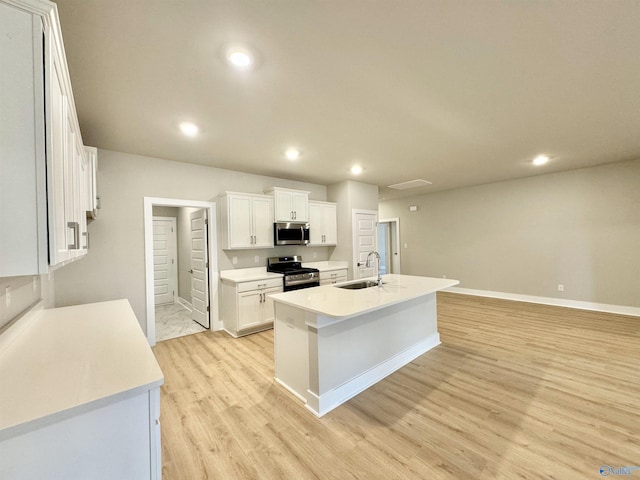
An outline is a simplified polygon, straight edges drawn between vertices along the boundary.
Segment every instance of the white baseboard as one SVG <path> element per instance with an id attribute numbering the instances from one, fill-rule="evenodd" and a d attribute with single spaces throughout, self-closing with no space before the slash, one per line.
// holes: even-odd
<path id="1" fill-rule="evenodd" d="M 177 297 L 176 302 L 177 303 L 181 305 L 191 312 L 193 309 L 193 308 L 192 304 L 183 298 L 181 297 Z"/>
<path id="2" fill-rule="evenodd" d="M 319 396 L 308 390 L 305 407 L 315 415 L 320 417 L 332 410 L 412 361 L 441 343 L 439 333 L 436 332 L 409 348 L 399 353 L 341 385 Z M 291 391 L 283 382 L 279 383 Z"/>
<path id="3" fill-rule="evenodd" d="M 634 316 L 640 316 L 640 308 L 636 307 L 605 304 L 581 301 L 548 297 L 543 297 L 502 292 L 469 289 L 457 287 L 451 287 L 443 291 L 454 293 L 502 299 L 564 307 L 579 309 Z"/>

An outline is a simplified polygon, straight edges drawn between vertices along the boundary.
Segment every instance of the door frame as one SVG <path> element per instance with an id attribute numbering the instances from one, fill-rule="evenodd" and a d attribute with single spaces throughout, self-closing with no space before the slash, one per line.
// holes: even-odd
<path id="1" fill-rule="evenodd" d="M 218 282 L 219 274 L 217 260 L 217 228 L 216 203 L 203 201 L 152 197 L 144 197 L 144 229 L 145 261 L 146 303 L 146 334 L 149 345 L 155 345 L 155 315 L 154 292 L 153 257 L 153 206 L 204 208 L 208 209 L 208 242 L 209 264 L 209 293 L 211 330 L 221 330 L 223 326 L 219 318 L 218 305 Z"/>
<path id="2" fill-rule="evenodd" d="M 378 220 L 378 223 L 389 223 L 391 228 L 393 228 L 391 224 L 395 224 L 394 228 L 397 245 L 398 254 L 397 257 L 397 270 L 392 268 L 394 274 L 401 274 L 401 251 L 400 230 L 400 225 L 399 227 L 400 220 L 399 216 L 392 218 L 387 218 Z M 391 257 L 390 264 L 393 264 L 393 257 Z"/>
<path id="3" fill-rule="evenodd" d="M 174 292 L 177 291 L 178 283 L 178 266 L 177 243 L 177 217 L 153 216 L 152 221 L 152 225 L 153 227 L 153 222 L 158 221 L 170 222 L 172 229 L 172 236 L 174 240 L 174 247 L 171 252 L 175 254 L 174 266 L 171 273 L 175 288 Z M 173 295 L 173 301 L 176 301 L 175 295 Z M 154 307 L 155 305 L 155 290 L 154 293 Z M 154 281 L 155 279 L 155 267 L 154 269 Z M 154 250 L 155 253 L 155 247 Z"/>
<path id="4" fill-rule="evenodd" d="M 374 250 L 377 251 L 377 234 L 378 214 L 378 210 L 352 209 L 352 251 L 351 253 L 352 273 L 353 271 L 352 278 L 356 278 L 357 267 L 358 259 L 358 247 L 356 243 L 357 235 L 357 227 L 356 218 L 357 214 L 370 214 L 375 216 L 376 229 L 376 233 L 374 236 L 375 242 L 374 246 Z"/>

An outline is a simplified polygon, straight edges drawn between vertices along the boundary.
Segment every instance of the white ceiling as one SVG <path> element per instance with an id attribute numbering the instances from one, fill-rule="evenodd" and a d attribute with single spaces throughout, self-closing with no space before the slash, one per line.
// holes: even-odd
<path id="1" fill-rule="evenodd" d="M 322 184 L 351 179 L 379 185 L 381 197 L 422 193 L 619 161 L 640 158 L 640 0 L 535 0 L 121 0 L 59 0 L 58 5 L 74 93 L 85 143 L 102 148 Z M 237 72 L 224 63 L 222 49 L 229 42 L 240 42 L 254 48 L 259 58 L 257 67 L 250 72 Z M 419 178 L 431 181 L 433 185 L 397 193 L 381 187 Z M 202 127 L 196 139 L 183 136 L 176 126 L 187 119 Z M 294 164 L 282 155 L 289 144 L 299 146 L 304 155 Z M 553 159 L 544 167 L 533 167 L 529 161 L 538 153 L 548 153 Z M 360 177 L 353 177 L 348 170 L 356 162 L 365 168 Z"/>

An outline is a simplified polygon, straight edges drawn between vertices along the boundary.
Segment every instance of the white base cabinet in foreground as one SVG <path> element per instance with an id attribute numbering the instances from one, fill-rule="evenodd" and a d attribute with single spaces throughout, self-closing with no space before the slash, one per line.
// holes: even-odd
<path id="1" fill-rule="evenodd" d="M 31 312 L 0 334 L 0 478 L 15 480 L 111 480 L 116 479 L 155 480 L 161 478 L 160 411 L 160 386 L 163 382 L 162 373 L 133 312 L 127 300 L 107 302 Z"/>

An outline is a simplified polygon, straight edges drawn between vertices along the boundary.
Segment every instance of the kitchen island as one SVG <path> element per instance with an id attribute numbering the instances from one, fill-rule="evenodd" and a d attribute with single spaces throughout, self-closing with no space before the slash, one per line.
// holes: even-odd
<path id="1" fill-rule="evenodd" d="M 305 403 L 306 408 L 319 417 L 325 414 L 434 347 L 440 343 L 437 327 L 436 292 L 458 284 L 457 280 L 391 274 L 383 276 L 383 285 L 355 290 L 340 287 L 354 282 L 310 288 L 270 295 L 275 305 L 274 339 L 275 347 L 275 379 Z"/>

